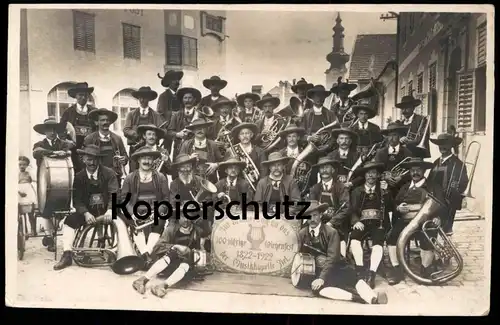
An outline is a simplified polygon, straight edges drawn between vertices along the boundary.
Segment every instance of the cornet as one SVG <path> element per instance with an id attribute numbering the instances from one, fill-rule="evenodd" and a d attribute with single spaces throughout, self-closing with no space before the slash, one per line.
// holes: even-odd
<path id="1" fill-rule="evenodd" d="M 120 168 L 122 174 L 122 178 L 125 178 L 128 174 L 128 173 L 126 169 L 124 164 L 122 164 L 120 160 L 123 156 L 121 156 L 119 151 L 118 149 L 115 153 L 115 155 L 113 158 L 115 162 L 116 167 L 119 168 Z"/>

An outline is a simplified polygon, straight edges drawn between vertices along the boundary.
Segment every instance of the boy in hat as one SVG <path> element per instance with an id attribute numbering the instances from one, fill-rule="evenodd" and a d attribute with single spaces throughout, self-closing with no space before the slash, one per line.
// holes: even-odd
<path id="1" fill-rule="evenodd" d="M 391 196 L 389 195 L 387 182 L 383 181 L 378 182 L 381 173 L 384 169 L 384 164 L 373 162 L 369 162 L 355 172 L 364 176 L 365 184 L 354 189 L 351 194 L 351 217 L 352 231 L 350 235 L 351 241 L 350 247 L 355 261 L 357 274 L 359 278 L 365 277 L 371 288 L 375 288 L 376 273 L 383 256 L 383 248 L 386 230 L 389 226 L 389 213 L 391 206 Z M 363 256 L 363 250 L 361 242 L 368 234 L 373 242 L 370 261 L 369 272 L 365 275 Z"/>
<path id="2" fill-rule="evenodd" d="M 262 113 L 261 109 L 260 109 L 255 106 L 256 102 L 260 100 L 260 95 L 253 93 L 245 93 L 236 96 L 236 100 L 238 105 L 237 113 L 241 121 L 247 123 L 254 123 L 258 121 L 261 117 Z"/>
<path id="3" fill-rule="evenodd" d="M 355 149 L 358 139 L 357 134 L 349 128 L 339 128 L 331 131 L 332 136 L 336 141 L 338 148 L 328 155 L 332 159 L 341 162 L 342 167 L 337 172 L 338 180 L 350 189 L 362 184 L 362 177 L 358 177 L 348 180 L 348 175 L 354 165 L 358 160 L 360 156 L 359 152 Z"/>
<path id="4" fill-rule="evenodd" d="M 328 108 L 324 107 L 325 99 L 331 94 L 321 85 L 317 85 L 307 91 L 307 96 L 312 100 L 313 104 L 312 109 L 304 113 L 304 115 L 301 126 L 305 129 L 308 136 L 308 141 L 318 142 L 319 138 L 313 134 L 324 126 L 330 124 L 336 120 L 336 116 Z"/>
<path id="5" fill-rule="evenodd" d="M 338 84 L 333 85 L 330 91 L 338 97 L 339 101 L 332 106 L 331 109 L 340 121 L 343 121 L 344 116 L 349 110 L 352 104 L 352 102 L 349 98 L 350 93 L 357 88 L 356 84 L 349 83 L 349 80 L 346 80 L 346 82 L 342 82 L 342 77 L 339 77 L 337 83 Z"/>
<path id="6" fill-rule="evenodd" d="M 222 200 L 227 196 L 232 201 L 237 202 L 241 202 L 243 193 L 246 194 L 246 198 L 247 202 L 253 201 L 254 192 L 247 181 L 239 177 L 242 170 L 246 165 L 246 163 L 241 161 L 235 157 L 231 157 L 219 164 L 219 169 L 224 170 L 226 177 L 221 179 L 215 184 L 217 188 L 217 192 L 214 196 L 213 201 L 216 202 Z"/>
<path id="7" fill-rule="evenodd" d="M 185 128 L 194 121 L 196 108 L 201 100 L 201 92 L 195 88 L 185 87 L 177 90 L 177 96 L 181 103 L 182 109 L 172 114 L 172 118 L 167 127 L 167 139 L 173 139 L 174 143 L 173 153 L 175 158 L 178 155 L 182 141 L 188 139 L 191 134 L 191 132 Z"/>
<path id="8" fill-rule="evenodd" d="M 123 131 L 124 136 L 127 138 L 127 143 L 130 147 L 128 151 L 131 156 L 136 150 L 144 145 L 137 131 L 137 127 L 140 125 L 152 124 L 159 127 L 164 123 L 163 117 L 149 106 L 149 103 L 157 98 L 158 94 L 148 86 L 142 86 L 136 91 L 132 92 L 132 96 L 139 101 L 139 107 L 130 111 L 127 115 Z M 130 168 L 130 172 L 133 171 L 131 163 Z"/>
<path id="9" fill-rule="evenodd" d="M 207 174 L 207 178 L 210 182 L 215 183 L 217 182 L 217 176 L 216 172 L 218 168 L 218 162 L 222 161 L 222 156 L 216 142 L 207 138 L 207 130 L 213 125 L 213 121 L 207 121 L 203 119 L 198 119 L 185 127 L 194 134 L 194 138 L 182 142 L 179 152 L 181 154 L 187 154 L 196 159 L 200 153 L 205 153 L 207 157 L 208 162 Z"/>
<path id="10" fill-rule="evenodd" d="M 126 204 L 127 213 L 132 216 L 132 220 L 122 216 L 124 211 L 123 207 L 120 215 L 125 222 L 129 224 L 133 224 L 135 219 L 133 212 L 133 208 L 136 203 L 140 201 L 144 201 L 148 203 L 153 210 L 154 202 L 170 201 L 170 192 L 168 182 L 166 177 L 154 169 L 154 161 L 161 157 L 161 153 L 148 147 L 141 147 L 130 157 L 138 163 L 138 169 L 132 172 L 125 178 L 121 192 L 121 201 Z M 140 231 L 134 235 L 134 241 L 144 260 L 146 268 L 150 265 L 150 255 L 164 228 L 166 220 L 159 220 L 159 224 L 150 226 L 152 227 L 146 242 L 144 231 Z M 161 214 L 167 214 L 166 206 L 162 205 L 159 212 Z M 130 200 L 126 200 L 130 194 Z"/>
<path id="11" fill-rule="evenodd" d="M 402 110 L 403 119 L 399 121 L 409 128 L 409 132 L 417 135 L 415 139 L 411 139 L 407 136 L 403 136 L 400 141 L 403 144 L 407 146 L 414 155 L 423 158 L 430 158 L 429 144 L 430 132 L 430 127 L 427 129 L 427 134 L 420 134 L 424 131 L 426 122 L 430 123 L 430 121 L 426 121 L 427 117 L 414 113 L 416 107 L 421 106 L 421 100 L 415 98 L 411 95 L 407 95 L 402 98 L 401 102 L 394 105 L 398 108 Z M 425 136 L 424 145 L 426 149 L 424 150 L 416 147 L 422 139 L 422 136 Z"/>
<path id="12" fill-rule="evenodd" d="M 75 209 L 75 213 L 69 215 L 64 221 L 62 238 L 63 250 L 64 251 L 60 260 L 54 267 L 54 270 L 60 270 L 72 265 L 72 246 L 74 239 L 76 230 L 87 224 L 106 223 L 112 223 L 112 195 L 118 193 L 119 189 L 116 174 L 112 169 L 105 166 L 100 163 L 102 155 L 98 146 L 91 144 L 77 151 L 86 167 L 75 175 L 73 186 L 73 205 Z M 100 245 L 105 244 L 101 241 Z"/>
<path id="13" fill-rule="evenodd" d="M 333 300 L 343 300 L 369 304 L 387 304 L 387 296 L 384 292 L 376 293 L 370 288 L 365 281 L 356 277 L 356 272 L 346 262 L 340 255 L 340 239 L 337 230 L 322 222 L 322 215 L 328 208 L 328 204 L 315 201 L 311 201 L 311 205 L 304 214 L 311 217 L 307 222 L 308 226 L 301 229 L 298 234 L 298 245 L 300 253 L 312 255 L 315 259 L 316 273 L 317 277 L 311 284 L 311 288 L 314 294 Z"/>
<path id="14" fill-rule="evenodd" d="M 208 79 L 203 80 L 203 86 L 210 90 L 210 94 L 202 98 L 200 104 L 201 107 L 206 106 L 210 107 L 214 104 L 221 100 L 229 100 L 226 97 L 221 95 L 219 92 L 227 86 L 227 81 L 222 79 L 217 76 L 213 76 Z"/>
<path id="15" fill-rule="evenodd" d="M 297 83 L 292 85 L 291 89 L 293 93 L 297 95 L 298 99 L 300 100 L 300 104 L 304 110 L 305 111 L 312 108 L 313 104 L 313 102 L 308 98 L 307 97 L 307 91 L 314 87 L 314 85 L 310 83 L 309 83 L 303 78 L 301 78 Z"/>
<path id="16" fill-rule="evenodd" d="M 263 114 L 261 119 L 259 119 L 256 123 L 259 129 L 259 132 L 261 136 L 267 132 L 269 132 L 276 122 L 277 123 L 275 127 L 278 131 L 280 129 L 284 122 L 282 118 L 274 113 L 274 111 L 280 104 L 280 99 L 269 94 L 265 94 L 262 99 L 256 102 L 257 107 L 262 110 Z"/>
<path id="17" fill-rule="evenodd" d="M 428 177 L 434 183 L 440 184 L 445 191 L 445 198 L 448 205 L 448 209 L 446 222 L 443 227 L 446 234 L 451 236 L 453 233 L 453 226 L 455 215 L 457 210 L 461 210 L 464 197 L 463 193 L 468 186 L 469 180 L 466 166 L 457 156 L 452 153 L 452 148 L 458 145 L 462 142 L 461 138 L 455 137 L 445 133 L 438 136 L 438 138 L 429 140 L 434 144 L 438 146 L 441 157 L 434 161 L 434 165 Z"/>
<path id="18" fill-rule="evenodd" d="M 159 128 L 152 124 L 142 125 L 138 126 L 137 131 L 145 143 L 145 146 L 150 148 L 154 151 L 158 151 L 161 155 L 160 159 L 155 160 L 154 168 L 158 171 L 166 176 L 166 175 L 171 173 L 170 168 L 170 154 L 168 150 L 164 147 L 165 141 L 165 133 L 164 129 Z M 164 140 L 162 144 L 158 144 L 160 139 Z M 134 170 L 137 169 L 137 165 L 135 164 Z"/>
<path id="19" fill-rule="evenodd" d="M 389 256 L 393 268 L 389 274 L 388 281 L 390 285 L 396 284 L 403 280 L 404 276 L 404 271 L 400 268 L 396 247 L 399 236 L 403 230 L 416 215 L 427 198 L 425 194 L 430 193 L 440 201 L 444 203 L 444 193 L 440 184 L 429 182 L 425 177 L 425 171 L 433 167 L 432 163 L 426 162 L 421 158 L 414 158 L 402 164 L 404 168 L 408 169 L 411 176 L 411 180 L 402 186 L 395 199 L 395 210 L 393 213 L 393 225 L 388 236 L 387 241 Z M 418 232 L 416 238 L 419 242 L 420 250 L 422 275 L 428 278 L 433 271 L 431 267 L 434 261 L 433 245 L 428 240 L 422 232 Z M 442 224 L 446 221 L 446 213 L 437 213 L 433 219 L 433 223 L 438 226 Z M 431 231 L 427 233 L 433 238 L 436 238 L 438 232 Z"/>
<path id="20" fill-rule="evenodd" d="M 180 82 L 184 75 L 183 71 L 169 70 L 165 74 L 162 78 L 158 73 L 158 76 L 161 80 L 161 85 L 165 87 L 165 91 L 158 96 L 157 111 L 161 115 L 162 115 L 165 121 L 169 121 L 173 111 L 177 111 L 181 109 L 181 104 L 179 100 L 176 95 Z"/>
<path id="21" fill-rule="evenodd" d="M 317 201 L 328 204 L 328 208 L 323 214 L 323 221 L 338 231 L 341 240 L 340 247 L 340 252 L 343 257 L 346 257 L 346 251 L 347 237 L 349 230 L 349 224 L 350 220 L 348 212 L 350 205 L 349 189 L 337 180 L 337 172 L 342 166 L 341 162 L 332 159 L 328 157 L 321 157 L 315 167 L 319 169 L 321 180 L 319 183 L 313 185 L 310 190 L 310 200 Z"/>
<path id="22" fill-rule="evenodd" d="M 124 175 L 124 167 L 128 162 L 129 159 L 122 138 L 110 130 L 110 125 L 116 121 L 118 117 L 116 113 L 107 109 L 102 108 L 100 109 L 96 109 L 89 113 L 89 117 L 96 125 L 98 130 L 88 135 L 84 140 L 84 145 L 86 146 L 92 144 L 100 147 L 101 159 L 101 164 L 115 171 L 118 180 L 119 188 L 121 185 L 121 180 L 127 175 Z"/>
<path id="23" fill-rule="evenodd" d="M 374 123 L 367 121 L 372 118 L 375 117 L 376 113 L 374 109 L 365 105 L 353 105 L 352 108 L 353 114 L 357 116 L 358 122 L 352 126 L 353 131 L 358 134 L 358 152 L 361 154 L 367 154 L 370 149 L 374 144 L 382 141 L 383 139 L 380 127 Z"/>
<path id="24" fill-rule="evenodd" d="M 284 212 L 284 208 L 278 211 L 279 203 L 284 201 L 284 197 L 288 196 L 290 202 L 300 202 L 301 196 L 300 190 L 293 176 L 287 175 L 285 173 L 286 163 L 290 159 L 279 152 L 274 152 L 269 155 L 268 160 L 262 162 L 263 168 L 269 168 L 268 176 L 262 177 L 257 184 L 254 200 L 259 203 L 265 202 L 275 207 L 274 211 L 282 213 Z M 296 210 L 296 206 L 290 206 L 290 213 L 292 213 Z"/>
<path id="25" fill-rule="evenodd" d="M 94 91 L 94 87 L 89 87 L 88 82 L 82 82 L 74 85 L 72 88 L 68 89 L 68 95 L 71 97 L 76 99 L 76 103 L 70 106 L 62 115 L 60 121 L 61 125 L 66 125 L 66 123 L 70 123 L 74 127 L 76 134 L 76 146 L 71 150 L 72 154 L 73 167 L 74 167 L 76 173 L 85 167 L 80 160 L 76 150 L 81 148 L 84 144 L 84 140 L 87 135 L 96 130 L 96 126 L 90 119 L 88 114 L 96 108 L 88 104 L 89 98 Z"/>

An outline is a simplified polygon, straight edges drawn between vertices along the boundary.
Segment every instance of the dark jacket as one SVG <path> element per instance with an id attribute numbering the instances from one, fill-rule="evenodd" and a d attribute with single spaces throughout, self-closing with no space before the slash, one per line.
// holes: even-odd
<path id="1" fill-rule="evenodd" d="M 440 184 L 430 182 L 426 179 L 424 183 L 420 188 L 430 193 L 436 197 L 439 201 L 444 203 L 445 201 L 443 189 Z M 394 200 L 393 210 L 393 219 L 397 219 L 401 217 L 400 213 L 396 209 L 399 205 L 405 201 L 404 198 L 409 189 L 411 184 L 411 180 L 402 186 L 399 191 Z M 442 222 L 447 221 L 446 208 L 444 205 L 439 211 L 436 216 L 432 216 L 431 218 L 440 216 Z M 426 199 L 423 196 L 423 200 L 420 201 L 420 205 L 424 203 Z"/>
<path id="2" fill-rule="evenodd" d="M 141 140 L 137 132 L 137 127 L 139 126 L 140 112 L 140 108 L 135 108 L 127 114 L 125 125 L 123 128 L 124 135 L 127 139 L 127 144 L 131 145 L 135 144 Z M 149 123 L 159 127 L 164 121 L 163 117 L 157 112 L 150 108 L 148 113 Z"/>
<path id="3" fill-rule="evenodd" d="M 339 226 L 344 225 L 349 216 L 350 198 L 349 189 L 341 183 L 337 181 L 333 181 L 332 185 L 329 192 L 331 196 L 333 203 L 332 207 L 335 211 L 339 209 L 343 204 L 345 204 L 343 208 L 338 211 L 338 213 L 326 216 L 327 217 L 322 220 L 326 222 L 331 222 L 335 226 Z M 310 200 L 321 201 L 321 197 L 323 190 L 323 185 L 321 182 L 314 185 L 310 190 Z"/>
<path id="4" fill-rule="evenodd" d="M 89 211 L 87 205 L 89 194 L 87 191 L 88 188 L 87 183 L 89 181 L 86 169 L 83 169 L 75 175 L 73 186 L 74 189 L 73 194 L 73 205 L 77 214 L 83 214 Z M 104 200 L 104 204 L 107 205 L 107 210 L 112 209 L 112 193 L 119 193 L 118 181 L 114 171 L 107 167 L 100 165 L 98 168 L 98 174 L 97 176 L 102 186 L 102 192 Z"/>
<path id="5" fill-rule="evenodd" d="M 283 203 L 285 195 L 289 197 L 288 201 L 293 203 L 300 202 L 301 194 L 297 184 L 295 180 L 292 176 L 287 175 L 283 175 L 279 188 L 280 187 L 281 200 Z M 256 192 L 253 200 L 259 203 L 267 202 L 270 200 L 272 189 L 272 183 L 270 177 L 265 177 L 260 179 L 256 187 Z M 292 206 L 289 211 L 294 211 L 301 208 L 299 207 Z"/>
<path id="6" fill-rule="evenodd" d="M 267 156 L 263 149 L 257 146 L 253 145 L 252 150 L 249 155 L 259 172 L 261 177 L 264 175 L 267 175 L 268 169 L 261 163 L 264 162 L 267 158 Z M 230 150 L 226 150 L 226 152 L 223 160 L 226 160 L 233 156 Z"/>
<path id="7" fill-rule="evenodd" d="M 351 225 L 356 224 L 361 218 L 361 212 L 363 209 L 363 205 L 366 193 L 364 184 L 359 186 L 352 190 L 351 195 L 351 206 L 350 210 L 351 216 Z M 393 210 L 393 201 L 389 191 L 384 191 L 383 197 L 384 201 L 384 210 L 383 223 L 386 228 L 389 224 L 389 212 Z M 381 189 L 378 183 L 375 190 L 380 197 Z"/>
<path id="8" fill-rule="evenodd" d="M 37 168 L 39 168 L 44 156 L 50 155 L 54 152 L 63 150 L 66 151 L 70 151 L 67 143 L 63 141 L 58 138 L 56 138 L 53 146 L 52 147 L 46 137 L 44 140 L 35 143 L 33 147 L 33 156 L 36 161 Z"/>
<path id="9" fill-rule="evenodd" d="M 377 150 L 375 157 L 375 161 L 383 163 L 385 166 L 386 171 L 389 171 L 404 159 L 410 157 L 414 156 L 411 151 L 404 146 L 400 145 L 399 152 L 395 155 L 390 155 L 388 146 L 384 146 L 383 148 Z M 408 173 L 404 175 L 397 185 L 403 184 L 411 180 L 411 175 L 408 171 Z"/>
<path id="10" fill-rule="evenodd" d="M 237 197 L 230 197 L 234 201 L 242 201 L 242 194 L 245 193 L 247 202 L 251 202 L 254 198 L 254 194 L 253 190 L 245 179 L 237 178 L 236 183 L 236 187 Z M 219 201 L 217 194 L 222 192 L 228 194 L 228 182 L 226 177 L 219 180 L 216 184 L 217 192 L 213 194 L 213 201 L 215 202 Z"/>
<path id="11" fill-rule="evenodd" d="M 126 164 L 129 162 L 129 158 L 123 142 L 121 137 L 110 131 L 110 140 L 114 153 L 118 152 L 120 156 L 124 156 L 126 159 Z M 97 131 L 88 135 L 84 140 L 84 145 L 86 146 L 91 144 L 98 146 L 100 145 L 100 139 L 99 132 Z M 121 167 L 116 164 L 113 168 L 117 175 L 122 175 Z M 110 167 L 112 166 L 107 166 Z"/>
<path id="12" fill-rule="evenodd" d="M 310 135 L 311 135 L 315 132 L 312 131 L 314 112 L 313 108 L 304 113 L 304 116 L 301 123 L 301 127 L 302 127 L 306 130 L 305 134 Z M 336 120 L 335 114 L 331 111 L 325 107 L 322 108 L 322 113 L 326 118 L 327 119 L 323 122 L 324 126 L 328 125 Z"/>
<path id="13" fill-rule="evenodd" d="M 216 101 L 212 100 L 212 95 L 210 94 L 208 95 L 203 97 L 200 102 L 199 107 L 207 106 L 210 107 L 216 103 L 224 100 L 228 100 L 228 98 L 220 94 Z"/>
<path id="14" fill-rule="evenodd" d="M 181 109 L 181 102 L 171 90 L 168 87 L 163 93 L 159 95 L 157 105 L 156 111 L 161 115 L 162 115 L 165 120 L 168 121 L 170 117 L 172 112 L 177 111 Z"/>
<path id="15" fill-rule="evenodd" d="M 422 139 L 422 135 L 417 136 L 415 140 L 410 142 L 406 145 L 413 155 L 422 158 L 431 158 L 429 146 L 430 132 L 430 127 L 428 127 L 425 136 L 424 144 L 426 151 L 416 147 Z M 416 134 L 421 127 L 421 132 L 423 132 L 426 122 L 422 123 L 425 117 L 414 113 L 414 116 L 410 125 L 409 131 Z M 402 123 L 404 121 L 398 121 Z"/>
<path id="16" fill-rule="evenodd" d="M 360 155 L 356 150 L 351 148 L 349 150 L 346 158 L 341 158 L 340 151 L 337 149 L 332 152 L 328 155 L 329 158 L 340 161 L 342 163 L 342 167 L 337 172 L 339 179 L 347 178 L 349 171 L 357 161 Z M 362 184 L 364 180 L 363 176 L 352 176 L 351 181 L 354 188 Z"/>
<path id="17" fill-rule="evenodd" d="M 462 194 L 466 189 L 469 181 L 467 173 L 467 169 L 463 162 L 455 155 L 453 155 L 445 161 L 444 164 L 441 164 L 441 158 L 436 159 L 434 162 L 434 167 L 430 172 L 428 176 L 429 181 L 438 184 L 443 188 L 447 202 L 451 209 L 461 210 L 462 202 L 464 197 Z M 450 186 L 450 183 L 457 183 L 456 185 Z"/>
<path id="18" fill-rule="evenodd" d="M 367 126 L 365 130 L 361 130 L 359 127 L 359 123 L 356 123 L 351 129 L 358 134 L 359 140 L 357 144 L 359 146 L 371 146 L 376 143 L 381 142 L 383 139 L 381 132 L 381 130 L 379 126 L 371 122 L 367 122 Z"/>

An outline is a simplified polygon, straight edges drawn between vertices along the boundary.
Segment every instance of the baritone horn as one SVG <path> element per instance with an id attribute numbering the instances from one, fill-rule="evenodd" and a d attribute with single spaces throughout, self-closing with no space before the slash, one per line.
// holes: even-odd
<path id="1" fill-rule="evenodd" d="M 201 187 L 198 191 L 196 195 L 194 195 L 191 191 L 190 193 L 193 198 L 194 201 L 199 202 L 203 196 L 207 194 L 207 193 L 211 193 L 213 194 L 217 193 L 217 188 L 214 184 L 209 181 L 205 179 L 201 179 L 200 183 Z"/>
<path id="2" fill-rule="evenodd" d="M 471 165 L 470 175 L 468 183 L 466 188 L 463 193 L 463 196 L 470 198 L 474 198 L 471 192 L 471 188 L 479 156 L 481 148 L 481 144 L 480 143 L 476 141 L 472 141 L 468 146 L 465 155 L 463 166 L 462 168 L 467 168 L 467 165 Z M 468 161 L 470 150 L 473 146 L 477 148 L 476 150 L 477 150 L 474 156 L 473 162 Z M 460 179 L 459 182 L 457 183 L 460 183 Z"/>
<path id="3" fill-rule="evenodd" d="M 136 272 L 142 268 L 144 264 L 143 260 L 139 257 L 135 249 L 133 244 L 132 237 L 129 233 L 129 229 L 125 223 L 122 219 L 118 217 L 113 222 L 116 228 L 118 243 L 117 256 L 116 260 L 112 266 L 112 270 L 117 274 L 122 275 L 132 274 Z"/>
<path id="4" fill-rule="evenodd" d="M 197 119 L 202 118 L 206 119 L 208 118 L 212 118 L 214 115 L 214 111 L 208 106 L 205 106 L 201 107 L 196 107 L 196 108 L 193 115 L 192 121 L 194 121 Z"/>

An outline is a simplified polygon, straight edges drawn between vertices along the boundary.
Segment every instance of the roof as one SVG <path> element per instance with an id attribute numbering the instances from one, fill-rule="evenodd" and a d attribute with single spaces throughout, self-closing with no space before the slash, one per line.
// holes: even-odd
<path id="1" fill-rule="evenodd" d="M 359 80 L 375 78 L 382 72 L 388 61 L 392 60 L 396 58 L 396 48 L 397 38 L 396 34 L 366 34 L 357 36 L 351 57 L 351 61 L 349 69 L 349 75 L 348 79 L 353 80 Z"/>

